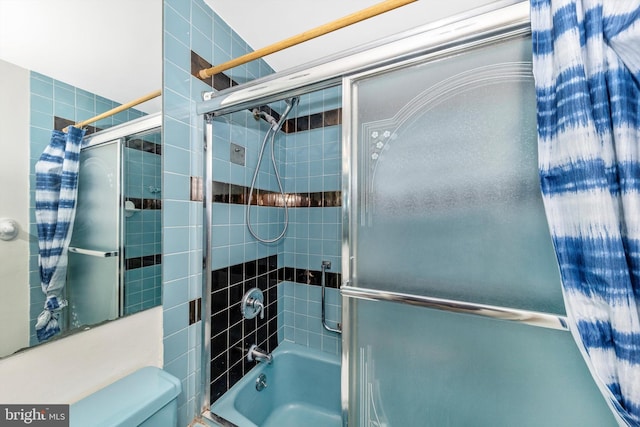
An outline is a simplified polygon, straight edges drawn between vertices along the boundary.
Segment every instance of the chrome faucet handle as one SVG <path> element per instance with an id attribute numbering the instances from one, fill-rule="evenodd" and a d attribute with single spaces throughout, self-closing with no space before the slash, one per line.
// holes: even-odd
<path id="1" fill-rule="evenodd" d="M 264 297 L 262 291 L 258 288 L 253 288 L 248 291 L 244 295 L 240 306 L 244 319 L 254 319 L 259 313 L 261 319 L 264 319 Z"/>
<path id="2" fill-rule="evenodd" d="M 249 298 L 247 302 L 247 306 L 252 307 L 255 311 L 260 313 L 260 319 L 264 319 L 264 305 L 259 299 L 255 298 Z"/>

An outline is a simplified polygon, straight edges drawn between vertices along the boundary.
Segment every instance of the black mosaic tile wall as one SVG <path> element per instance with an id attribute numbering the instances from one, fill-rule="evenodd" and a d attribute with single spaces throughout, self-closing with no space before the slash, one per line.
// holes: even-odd
<path id="1" fill-rule="evenodd" d="M 212 271 L 211 320 L 211 337 L 210 390 L 211 402 L 215 401 L 238 381 L 254 366 L 255 362 L 246 362 L 246 354 L 251 344 L 256 344 L 262 349 L 268 352 L 274 351 L 278 343 L 277 334 L 277 286 L 278 280 L 277 255 L 268 257 Z M 243 296 L 248 290 L 255 287 L 261 289 L 264 295 L 265 313 L 264 319 L 256 318 L 248 320 L 243 318 L 240 307 Z"/>
<path id="2" fill-rule="evenodd" d="M 278 346 L 277 327 L 278 300 L 277 284 L 285 280 L 294 282 L 320 286 L 321 272 L 286 267 L 277 269 L 277 255 L 268 257 L 212 271 L 211 320 L 210 400 L 212 404 L 242 378 L 256 363 L 246 361 L 247 351 L 252 344 L 256 344 L 265 351 L 271 352 Z M 265 318 L 243 319 L 240 306 L 242 298 L 246 292 L 256 286 L 263 291 L 265 307 Z M 339 288 L 341 281 L 341 273 L 326 272 L 326 287 L 331 288 Z"/>

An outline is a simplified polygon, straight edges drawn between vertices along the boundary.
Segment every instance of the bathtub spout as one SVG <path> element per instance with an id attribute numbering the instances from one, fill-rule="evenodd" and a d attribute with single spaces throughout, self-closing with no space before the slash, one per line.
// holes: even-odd
<path id="1" fill-rule="evenodd" d="M 253 344 L 250 348 L 247 354 L 247 360 L 250 361 L 265 362 L 270 365 L 272 361 L 272 355 L 260 349 L 257 345 Z"/>

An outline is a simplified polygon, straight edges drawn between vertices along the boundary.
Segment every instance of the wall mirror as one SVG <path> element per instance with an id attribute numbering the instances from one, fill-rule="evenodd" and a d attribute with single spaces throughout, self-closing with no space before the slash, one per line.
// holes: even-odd
<path id="1" fill-rule="evenodd" d="M 0 115 L 0 148 L 4 154 L 0 160 L 0 295 L 5 306 L 0 313 L 0 358 L 41 343 L 35 335 L 35 322 L 46 301 L 40 285 L 38 259 L 38 241 L 34 207 L 35 179 L 34 166 L 50 139 L 51 131 L 67 122 L 78 122 L 160 89 L 162 84 L 162 0 L 113 0 L 106 2 L 79 0 L 0 0 Z M 161 100 L 157 98 L 88 126 L 87 134 L 94 132 L 90 148 L 82 148 L 77 213 L 69 259 L 69 271 L 65 290 L 69 305 L 60 315 L 61 333 L 50 339 L 59 339 L 79 330 L 160 304 L 161 268 L 162 146 L 160 126 Z M 122 128 L 124 123 L 145 121 L 156 116 L 156 126 L 138 128 L 125 135 L 116 135 L 99 141 L 100 130 Z M 120 240 L 115 242 L 107 241 L 115 236 Z"/>

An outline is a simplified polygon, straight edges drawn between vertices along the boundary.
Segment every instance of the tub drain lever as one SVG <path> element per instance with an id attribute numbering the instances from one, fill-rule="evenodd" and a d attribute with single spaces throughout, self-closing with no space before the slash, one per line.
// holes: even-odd
<path id="1" fill-rule="evenodd" d="M 267 379 L 265 374 L 260 374 L 256 380 L 256 382 L 255 387 L 257 391 L 261 391 L 265 389 L 267 386 Z"/>

